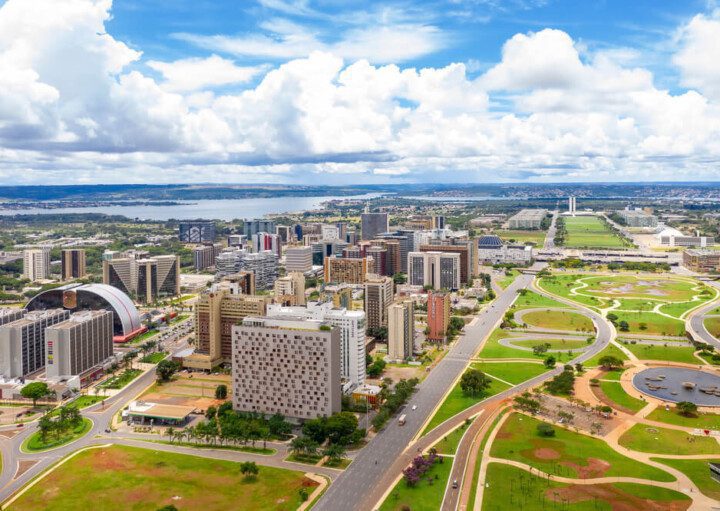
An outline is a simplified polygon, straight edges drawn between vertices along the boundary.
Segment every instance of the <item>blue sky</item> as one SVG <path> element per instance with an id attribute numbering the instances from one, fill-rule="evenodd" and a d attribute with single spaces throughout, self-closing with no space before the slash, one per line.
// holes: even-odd
<path id="1" fill-rule="evenodd" d="M 720 150 L 720 11 L 714 1 L 427 0 L 346 2 L 338 0 L 4 0 L 0 6 L 0 180 L 16 183 L 146 182 L 151 179 L 172 182 L 245 182 L 526 181 L 623 181 L 717 179 Z"/>

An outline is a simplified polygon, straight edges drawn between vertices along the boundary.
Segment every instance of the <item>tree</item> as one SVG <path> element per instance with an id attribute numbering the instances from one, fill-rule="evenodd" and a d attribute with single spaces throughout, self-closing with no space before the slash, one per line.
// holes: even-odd
<path id="1" fill-rule="evenodd" d="M 158 363 L 156 368 L 156 372 L 159 382 L 165 382 L 169 381 L 174 374 L 178 371 L 180 367 L 178 363 L 170 360 L 163 360 Z"/>
<path id="2" fill-rule="evenodd" d="M 162 507 L 157 510 L 158 511 L 179 511 L 178 508 L 171 504 Z"/>
<path id="3" fill-rule="evenodd" d="M 287 422 L 282 414 L 276 413 L 268 419 L 268 426 L 271 434 L 278 437 L 282 437 L 290 434 L 292 430 L 292 425 L 288 422 Z"/>
<path id="4" fill-rule="evenodd" d="M 21 390 L 21 396 L 27 399 L 32 399 L 33 403 L 33 407 L 35 407 L 38 400 L 48 396 L 52 393 L 51 392 L 47 384 L 43 382 L 35 382 L 25 385 Z"/>
<path id="5" fill-rule="evenodd" d="M 549 437 L 554 437 L 555 435 L 555 429 L 550 425 L 546 423 L 541 423 L 536 426 L 537 431 L 540 436 Z"/>
<path id="6" fill-rule="evenodd" d="M 679 414 L 688 417 L 692 417 L 696 415 L 697 411 L 697 404 L 687 401 L 683 401 L 676 404 L 676 409 Z"/>
<path id="7" fill-rule="evenodd" d="M 607 355 L 600 358 L 598 362 L 603 369 L 608 370 L 612 370 L 618 368 L 624 367 L 624 362 L 620 359 L 611 355 Z"/>
<path id="8" fill-rule="evenodd" d="M 329 461 L 333 463 L 339 463 L 345 455 L 346 451 L 343 445 L 337 444 L 331 444 L 323 451 L 323 455 L 328 457 Z"/>
<path id="9" fill-rule="evenodd" d="M 339 412 L 329 417 L 325 424 L 325 433 L 331 444 L 346 445 L 350 443 L 350 439 L 358 427 L 358 419 L 352 412 Z"/>
<path id="10" fill-rule="evenodd" d="M 393 276 L 393 281 L 395 285 L 401 285 L 406 283 L 407 281 L 407 275 L 404 273 L 399 272 L 401 273 L 395 273 Z"/>
<path id="11" fill-rule="evenodd" d="M 240 463 L 240 471 L 243 476 L 247 479 L 255 478 L 259 473 L 259 468 L 256 463 L 251 461 L 250 461 Z"/>
<path id="12" fill-rule="evenodd" d="M 539 344 L 532 347 L 533 354 L 537 355 L 541 355 L 547 352 L 548 348 L 545 344 Z"/>
<path id="13" fill-rule="evenodd" d="M 545 367 L 550 368 L 554 368 L 556 364 L 556 359 L 554 356 L 550 355 L 544 361 L 544 363 Z"/>
<path id="14" fill-rule="evenodd" d="M 490 385 L 491 381 L 482 371 L 475 369 L 468 369 L 462 376 L 460 382 L 460 386 L 463 392 L 463 393 L 472 395 L 473 397 L 487 389 Z"/>
<path id="15" fill-rule="evenodd" d="M 215 398 L 221 400 L 223 400 L 227 398 L 228 390 L 226 385 L 225 384 L 221 384 L 216 387 L 215 392 Z"/>
<path id="16" fill-rule="evenodd" d="M 626 320 L 625 322 L 624 320 L 619 322 L 619 330 L 623 332 L 628 332 L 629 330 L 629 325 Z"/>

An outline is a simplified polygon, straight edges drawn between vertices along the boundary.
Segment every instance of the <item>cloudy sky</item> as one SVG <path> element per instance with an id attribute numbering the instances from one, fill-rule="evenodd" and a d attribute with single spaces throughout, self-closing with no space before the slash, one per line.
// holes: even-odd
<path id="1" fill-rule="evenodd" d="M 334 184 L 413 181 L 424 182 L 720 180 L 720 5 L 712 1 L 636 0 L 414 0 L 352 2 L 337 0 L 0 0 L 0 184 L 190 182 Z"/>

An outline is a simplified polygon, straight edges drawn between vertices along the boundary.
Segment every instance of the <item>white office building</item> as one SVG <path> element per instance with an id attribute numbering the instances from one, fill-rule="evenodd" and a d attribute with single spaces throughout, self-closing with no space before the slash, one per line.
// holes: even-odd
<path id="1" fill-rule="evenodd" d="M 288 247 L 285 252 L 285 266 L 287 272 L 309 272 L 312 268 L 312 246 L 302 246 L 300 247 Z"/>
<path id="2" fill-rule="evenodd" d="M 420 286 L 430 286 L 435 290 L 455 290 L 460 288 L 461 282 L 460 255 L 456 253 L 436 252 L 412 252 L 408 254 L 408 284 Z"/>
<path id="3" fill-rule="evenodd" d="M 51 252 L 51 246 L 44 246 L 43 247 L 24 250 L 23 255 L 23 277 L 33 282 L 50 278 Z"/>

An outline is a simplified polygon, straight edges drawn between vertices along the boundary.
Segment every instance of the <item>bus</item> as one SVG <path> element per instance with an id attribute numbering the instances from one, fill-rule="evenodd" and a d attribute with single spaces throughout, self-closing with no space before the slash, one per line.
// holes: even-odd
<path id="1" fill-rule="evenodd" d="M 399 426 L 401 426 L 405 425 L 406 421 L 406 415 L 404 414 L 399 417 L 398 422 Z"/>

